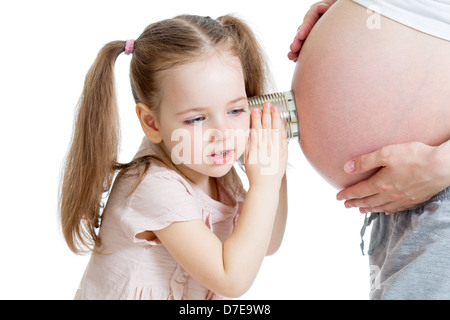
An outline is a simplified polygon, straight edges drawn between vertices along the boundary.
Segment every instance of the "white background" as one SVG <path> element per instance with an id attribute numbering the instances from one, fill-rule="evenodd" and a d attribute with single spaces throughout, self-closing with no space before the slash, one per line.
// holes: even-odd
<path id="1" fill-rule="evenodd" d="M 215 17 L 232 12 L 247 21 L 256 33 L 267 51 L 278 90 L 283 91 L 289 90 L 294 66 L 286 57 L 290 43 L 306 12 L 316 0 L 276 1 L 193 1 L 80 0 L 76 1 L 30 1 L 2 1 L 0 5 L 0 126 L 1 160 L 0 245 L 0 299 L 72 299 L 89 258 L 75 255 L 66 247 L 60 230 L 57 207 L 60 172 L 71 136 L 75 108 L 81 92 L 85 75 L 101 47 L 109 41 L 137 38 L 147 25 L 153 22 L 186 13 Z M 364 218 L 355 210 L 347 210 L 334 198 L 337 191 L 331 187 L 309 166 L 296 142 L 291 142 L 288 173 L 289 203 L 289 216 L 284 241 L 280 250 L 273 256 L 266 258 L 254 285 L 242 298 L 247 299 L 367 299 L 369 287 L 369 270 L 367 258 L 361 255 L 359 233 Z M 135 112 L 128 79 L 129 56 L 121 55 L 117 60 L 116 73 L 122 134 L 120 161 L 129 161 L 139 146 L 142 135 Z"/>

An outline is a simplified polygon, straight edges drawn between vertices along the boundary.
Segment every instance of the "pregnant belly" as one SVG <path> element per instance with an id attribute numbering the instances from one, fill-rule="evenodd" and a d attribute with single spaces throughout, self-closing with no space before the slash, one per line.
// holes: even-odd
<path id="1" fill-rule="evenodd" d="M 300 144 L 305 156 L 317 171 L 330 183 L 338 189 L 344 188 L 370 176 L 373 172 L 356 176 L 348 176 L 343 169 L 345 162 L 359 155 L 374 151 L 385 145 L 417 141 L 432 145 L 438 145 L 450 138 L 450 42 L 424 34 L 386 18 L 374 16 L 363 7 L 348 0 L 340 0 L 321 19 L 312 31 L 303 47 L 297 63 L 292 84 L 298 108 L 301 139 Z M 377 28 L 371 29 L 367 26 L 368 20 L 376 21 L 380 23 Z"/>

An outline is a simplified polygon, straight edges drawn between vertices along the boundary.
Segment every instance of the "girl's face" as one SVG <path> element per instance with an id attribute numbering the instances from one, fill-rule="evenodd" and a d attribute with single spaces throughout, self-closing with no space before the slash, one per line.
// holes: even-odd
<path id="1" fill-rule="evenodd" d="M 244 153 L 248 135 L 250 121 L 243 72 L 239 58 L 227 52 L 218 52 L 202 58 L 197 61 L 175 67 L 167 71 L 163 77 L 162 84 L 162 98 L 158 120 L 160 133 L 165 151 L 182 173 L 194 181 L 200 175 L 212 177 L 222 177 L 232 168 L 234 162 Z"/>

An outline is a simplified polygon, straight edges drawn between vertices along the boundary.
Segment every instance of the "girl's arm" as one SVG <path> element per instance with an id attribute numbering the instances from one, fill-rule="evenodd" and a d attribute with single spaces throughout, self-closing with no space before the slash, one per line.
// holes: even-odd
<path id="1" fill-rule="evenodd" d="M 277 211 L 273 228 L 270 243 L 266 255 L 271 255 L 275 253 L 279 248 L 281 244 L 284 235 L 287 218 L 288 205 L 287 198 L 287 184 L 286 173 L 282 180 L 282 181 L 279 193 L 279 201 Z"/>
<path id="2" fill-rule="evenodd" d="M 174 223 L 164 229 L 153 232 L 186 272 L 203 285 L 215 293 L 228 297 L 238 297 L 247 291 L 253 282 L 268 249 L 278 206 L 280 189 L 286 168 L 287 156 L 287 144 L 286 135 L 278 108 L 272 108 L 272 113 L 266 104 L 262 116 L 256 111 L 252 111 L 252 129 L 246 161 L 246 171 L 250 184 L 239 220 L 234 231 L 223 244 L 201 220 Z M 277 167 L 268 174 L 261 174 L 262 166 L 258 156 L 265 147 L 272 148 L 269 153 Z M 273 148 L 278 145 L 278 149 Z"/>

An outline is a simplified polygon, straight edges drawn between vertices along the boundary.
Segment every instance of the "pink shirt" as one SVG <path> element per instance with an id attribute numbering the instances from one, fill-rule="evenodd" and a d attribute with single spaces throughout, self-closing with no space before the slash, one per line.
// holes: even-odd
<path id="1" fill-rule="evenodd" d="M 243 204 L 242 199 L 237 200 L 219 178 L 218 187 L 219 201 L 213 200 L 195 185 L 179 174 L 155 160 L 151 164 L 144 178 L 134 193 L 128 196 L 137 182 L 137 177 L 124 177 L 115 182 L 103 214 L 103 218 L 100 230 L 101 246 L 102 253 L 92 255 L 76 295 L 75 299 L 217 299 L 225 298 L 216 295 L 189 276 L 179 265 L 157 238 L 152 241 L 137 239 L 136 235 L 147 230 L 160 230 L 177 221 L 202 220 L 223 243 L 232 232 Z"/>

